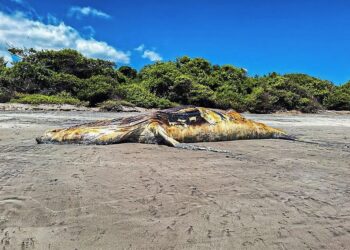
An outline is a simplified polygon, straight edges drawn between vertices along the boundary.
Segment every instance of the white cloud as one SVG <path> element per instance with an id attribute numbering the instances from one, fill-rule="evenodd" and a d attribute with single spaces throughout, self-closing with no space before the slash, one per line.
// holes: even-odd
<path id="1" fill-rule="evenodd" d="M 142 44 L 133 50 L 141 52 L 144 50 L 145 46 L 146 45 Z"/>
<path id="2" fill-rule="evenodd" d="M 111 46 L 104 42 L 96 41 L 92 39 L 87 40 L 85 39 L 79 38 L 81 39 L 76 40 L 76 49 L 81 52 L 81 53 L 90 57 L 97 58 L 112 58 L 116 59 L 114 61 L 124 62 L 125 63 L 129 63 L 130 52 L 129 54 L 129 52 L 125 53 L 125 52 L 118 51 Z"/>
<path id="3" fill-rule="evenodd" d="M 73 6 L 69 9 L 68 14 L 68 16 L 73 16 L 79 19 L 83 16 L 91 16 L 103 18 L 107 19 L 112 17 L 110 15 L 104 12 L 88 6 L 87 7 Z"/>
<path id="4" fill-rule="evenodd" d="M 130 53 L 118 50 L 102 41 L 96 41 L 94 38 L 84 39 L 78 31 L 62 22 L 57 25 L 51 24 L 46 24 L 42 22 L 32 20 L 24 16 L 23 13 L 17 13 L 10 15 L 0 12 L 0 43 L 7 44 L 22 48 L 47 49 L 51 49 L 55 50 L 65 48 L 70 48 L 78 50 L 87 57 L 98 58 L 124 63 L 129 63 L 130 59 Z M 4 50 L 2 50 L 2 54 L 4 54 Z"/>
<path id="5" fill-rule="evenodd" d="M 145 45 L 143 44 L 142 44 L 134 49 L 134 50 L 140 52 L 142 54 L 142 58 L 146 58 L 153 62 L 158 61 L 164 60 L 163 59 L 160 55 L 160 54 L 153 50 L 145 49 Z"/>
<path id="6" fill-rule="evenodd" d="M 157 52 L 149 50 L 145 50 L 143 53 L 142 58 L 146 58 L 153 62 L 156 61 L 161 61 L 163 59 Z"/>

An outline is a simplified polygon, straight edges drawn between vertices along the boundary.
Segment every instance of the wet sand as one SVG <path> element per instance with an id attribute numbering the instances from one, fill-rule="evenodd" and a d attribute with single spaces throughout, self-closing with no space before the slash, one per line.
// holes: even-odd
<path id="1" fill-rule="evenodd" d="M 0 249 L 350 249 L 350 115 L 246 115 L 251 118 L 285 130 L 305 140 L 317 141 L 320 145 L 280 140 L 254 140 L 208 143 L 200 144 L 230 150 L 233 154 L 179 150 L 165 146 L 134 144 L 124 144 L 104 146 L 64 145 L 36 145 L 34 138 L 50 128 L 72 125 L 87 121 L 124 115 L 134 115 L 134 113 L 52 112 L 2 112 L 0 117 Z"/>

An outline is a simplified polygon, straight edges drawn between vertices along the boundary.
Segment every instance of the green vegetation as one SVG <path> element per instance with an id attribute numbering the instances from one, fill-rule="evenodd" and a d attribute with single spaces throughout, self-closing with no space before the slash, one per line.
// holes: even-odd
<path id="1" fill-rule="evenodd" d="M 350 110 L 350 80 L 348 83 L 342 86 L 335 89 L 330 95 L 325 98 L 325 105 L 328 109 L 341 110 Z"/>
<path id="2" fill-rule="evenodd" d="M 170 102 L 170 101 L 164 98 L 162 98 L 158 97 L 150 92 L 143 86 L 139 84 L 135 83 L 130 83 L 132 84 L 124 84 L 120 86 L 116 89 L 116 91 L 120 96 L 122 98 L 131 103 L 132 103 L 137 106 L 148 108 L 165 108 L 170 107 L 175 105 Z"/>
<path id="3" fill-rule="evenodd" d="M 135 105 L 131 103 L 124 100 L 108 100 L 98 104 L 96 105 L 102 109 L 102 110 L 109 111 L 121 111 L 123 110 L 123 106 L 128 107 L 135 107 Z"/>
<path id="4" fill-rule="evenodd" d="M 229 65 L 213 65 L 208 61 L 202 58 L 190 58 L 186 56 L 167 62 L 158 62 L 144 67 L 139 72 L 128 66 L 115 67 L 114 63 L 104 60 L 87 58 L 75 50 L 67 49 L 56 51 L 45 50 L 39 51 L 13 48 L 8 51 L 22 59 L 11 67 L 7 67 L 4 59 L 0 57 L 0 102 L 16 102 L 36 104 L 43 103 L 52 103 L 59 104 L 66 103 L 80 105 L 98 106 L 106 110 L 116 111 L 121 110 L 121 106 L 135 105 L 147 108 L 165 108 L 180 105 L 192 105 L 261 113 L 290 110 L 299 110 L 303 112 L 315 112 L 321 109 L 350 110 L 350 82 L 341 86 L 335 86 L 333 83 L 303 74 L 292 74 L 280 75 L 274 72 L 264 76 L 248 77 L 246 70 Z"/>
<path id="5" fill-rule="evenodd" d="M 65 104 L 78 105 L 82 105 L 85 103 L 82 103 L 79 99 L 72 97 L 69 94 L 63 93 L 59 95 L 54 95 L 48 96 L 50 95 L 34 94 L 18 94 L 13 97 L 9 102 L 16 103 L 31 104 L 35 105 L 42 104 Z"/>

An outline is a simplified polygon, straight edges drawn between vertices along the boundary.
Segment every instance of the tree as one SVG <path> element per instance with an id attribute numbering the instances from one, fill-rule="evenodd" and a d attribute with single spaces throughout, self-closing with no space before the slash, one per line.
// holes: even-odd
<path id="1" fill-rule="evenodd" d="M 272 95 L 262 87 L 258 87 L 254 88 L 251 94 L 250 94 L 246 97 L 246 101 L 247 109 L 250 111 L 258 113 L 269 113 L 275 110 L 275 104 L 278 100 L 278 97 Z"/>
<path id="2" fill-rule="evenodd" d="M 125 76 L 130 79 L 135 79 L 137 76 L 137 71 L 131 67 L 127 66 L 122 66 L 117 70 L 120 72 Z"/>
<path id="3" fill-rule="evenodd" d="M 81 88 L 77 95 L 80 100 L 88 101 L 90 104 L 90 106 L 94 106 L 98 103 L 100 103 L 108 99 L 113 96 L 114 92 L 114 87 L 116 87 L 116 83 L 115 80 L 109 77 L 100 75 L 96 75 L 98 76 L 92 76 L 91 78 L 84 80 Z"/>
<path id="4" fill-rule="evenodd" d="M 145 67 L 141 70 L 139 75 L 141 80 L 141 84 L 146 87 L 149 91 L 159 97 L 168 98 L 171 90 L 174 86 L 176 77 L 182 75 L 180 71 L 179 71 L 174 63 L 170 62 L 157 62 L 157 63 Z"/>
<path id="5" fill-rule="evenodd" d="M 169 97 L 168 97 L 170 101 L 175 102 L 182 104 L 188 104 L 190 92 L 193 86 L 193 81 L 191 77 L 185 75 L 181 75 L 176 77 L 172 86 L 170 86 L 169 91 Z"/>
<path id="6" fill-rule="evenodd" d="M 213 107 L 215 104 L 215 100 L 214 91 L 209 88 L 209 87 L 199 84 L 193 84 L 193 85 L 189 94 L 189 98 L 188 103 L 194 105 L 206 107 Z"/>
<path id="7" fill-rule="evenodd" d="M 79 78 L 87 79 L 95 75 L 106 75 L 106 69 L 110 73 L 114 71 L 115 64 L 112 62 L 99 59 L 86 58 L 80 53 L 74 50 L 70 49 L 64 49 L 59 51 L 49 50 L 36 51 L 34 52 L 23 56 L 22 61 L 37 65 L 41 65 L 46 68 L 56 72 L 74 75 Z"/>
<path id="8" fill-rule="evenodd" d="M 210 74 L 210 73 L 212 69 L 211 64 L 206 60 L 202 58 L 198 58 L 190 59 L 189 57 L 185 56 L 186 57 L 179 58 L 176 60 L 176 64 L 182 73 L 191 75 L 195 77 L 205 76 L 206 75 Z"/>
<path id="9" fill-rule="evenodd" d="M 305 74 L 286 74 L 284 76 L 294 83 L 303 87 L 305 87 L 312 96 L 317 99 L 317 101 L 322 105 L 324 101 L 334 89 L 334 84 L 328 81 L 317 79 L 319 78 L 312 77 Z"/>
<path id="10" fill-rule="evenodd" d="M 215 93 L 216 106 L 223 109 L 233 109 L 239 111 L 244 111 L 246 110 L 244 97 L 246 97 L 241 93 L 237 91 L 236 90 L 236 89 L 229 85 L 222 85 Z"/>
<path id="11" fill-rule="evenodd" d="M 307 88 L 307 87 L 299 84 L 283 76 L 276 74 L 270 74 L 267 76 L 253 79 L 255 80 L 249 83 L 252 89 L 246 97 L 246 106 L 249 111 L 263 113 L 272 112 L 282 110 L 291 110 L 296 109 L 305 112 L 314 112 L 322 107 L 321 106 Z"/>
<path id="12" fill-rule="evenodd" d="M 4 57 L 0 57 L 0 72 L 6 67 L 7 63 L 7 62 Z"/>
<path id="13" fill-rule="evenodd" d="M 69 93 L 75 96 L 86 86 L 82 83 L 85 81 L 79 78 L 74 75 L 63 73 L 57 73 L 55 72 L 50 80 L 51 84 L 52 93 L 59 93 L 64 91 Z"/>
<path id="14" fill-rule="evenodd" d="M 327 97 L 325 101 L 325 105 L 328 109 L 337 110 L 350 110 L 350 80 L 349 82 L 339 87 L 336 87 L 331 94 Z"/>
<path id="15" fill-rule="evenodd" d="M 33 64 L 28 62 L 16 62 L 13 67 L 6 71 L 6 76 L 11 79 L 12 84 L 8 87 L 13 91 L 28 93 L 47 93 L 52 91 L 50 84 L 50 80 L 54 72 L 40 65 Z"/>
<path id="16" fill-rule="evenodd" d="M 133 83 L 130 84 L 125 84 L 121 85 L 116 88 L 116 94 L 121 97 L 127 101 L 132 103 L 138 106 L 146 108 L 166 108 L 171 107 L 174 105 L 169 100 L 164 98 L 160 98 L 153 94 L 149 92 L 150 91 L 143 86 L 139 84 Z"/>

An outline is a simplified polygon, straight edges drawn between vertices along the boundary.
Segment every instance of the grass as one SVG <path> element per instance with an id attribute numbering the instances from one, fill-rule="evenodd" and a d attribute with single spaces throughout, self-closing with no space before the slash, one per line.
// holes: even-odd
<path id="1" fill-rule="evenodd" d="M 79 99 L 72 97 L 66 93 L 62 93 L 62 94 L 57 95 L 53 95 L 33 94 L 16 94 L 16 96 L 9 101 L 12 103 L 33 104 L 33 105 L 46 104 L 62 104 L 81 105 L 85 105 Z"/>

